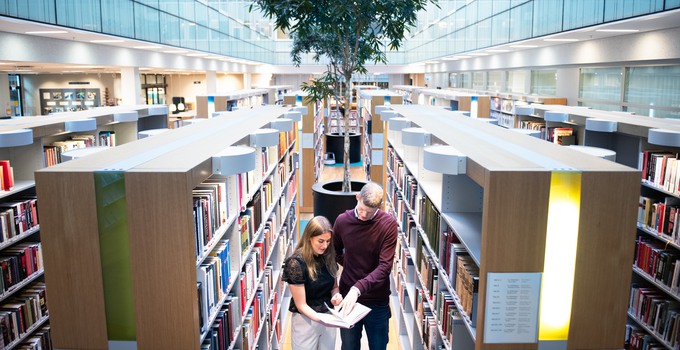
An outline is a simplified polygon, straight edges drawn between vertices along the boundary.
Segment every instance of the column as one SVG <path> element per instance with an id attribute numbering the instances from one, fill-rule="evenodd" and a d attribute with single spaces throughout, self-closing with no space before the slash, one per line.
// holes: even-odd
<path id="1" fill-rule="evenodd" d="M 122 105 L 135 105 L 144 104 L 144 98 L 142 97 L 140 77 L 138 67 L 123 67 L 121 70 L 121 91 Z"/>
<path id="2" fill-rule="evenodd" d="M 213 95 L 217 93 L 217 76 L 216 71 L 208 70 L 210 71 L 206 71 L 206 89 L 205 94 L 208 95 Z"/>

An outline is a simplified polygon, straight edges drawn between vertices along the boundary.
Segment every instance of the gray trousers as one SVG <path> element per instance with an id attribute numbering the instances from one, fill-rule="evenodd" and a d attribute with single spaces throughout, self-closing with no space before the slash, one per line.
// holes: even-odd
<path id="1" fill-rule="evenodd" d="M 336 337 L 338 332 L 338 328 L 332 327 L 328 327 L 320 323 L 313 321 L 307 317 L 299 313 L 292 313 L 292 323 L 291 340 L 292 350 L 331 350 L 335 349 Z"/>

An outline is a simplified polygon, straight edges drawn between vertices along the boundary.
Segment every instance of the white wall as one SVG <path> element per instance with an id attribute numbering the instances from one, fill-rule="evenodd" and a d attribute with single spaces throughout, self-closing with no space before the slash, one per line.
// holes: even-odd
<path id="1" fill-rule="evenodd" d="M 0 116 L 5 116 L 6 114 L 5 110 L 9 105 L 10 101 L 9 90 L 9 83 L 8 74 L 2 73 L 0 76 Z"/>
<path id="2" fill-rule="evenodd" d="M 104 92 L 105 88 L 109 88 L 109 98 L 115 98 L 114 83 L 115 75 L 111 74 L 42 74 L 38 75 L 23 75 L 24 103 L 24 115 L 40 115 L 40 94 L 39 89 L 100 89 L 100 98 L 104 98 Z M 76 85 L 69 85 L 69 82 L 87 82 L 90 84 Z M 103 103 L 100 101 L 100 107 Z"/>

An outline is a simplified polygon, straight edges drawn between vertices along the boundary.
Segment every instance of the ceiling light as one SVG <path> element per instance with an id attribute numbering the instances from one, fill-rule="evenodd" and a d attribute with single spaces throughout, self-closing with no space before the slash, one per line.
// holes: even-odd
<path id="1" fill-rule="evenodd" d="M 539 46 L 536 45 L 513 45 L 509 47 L 518 48 L 535 48 Z"/>
<path id="2" fill-rule="evenodd" d="M 124 40 L 110 39 L 105 39 L 103 40 L 90 40 L 91 43 L 120 43 L 125 42 Z"/>
<path id="3" fill-rule="evenodd" d="M 597 32 L 611 32 L 615 33 L 617 32 L 622 33 L 626 33 L 639 32 L 639 30 L 635 29 L 598 29 Z"/>
<path id="4" fill-rule="evenodd" d="M 438 61 L 426 61 L 425 64 L 434 64 L 438 63 Z"/>
<path id="5" fill-rule="evenodd" d="M 493 53 L 499 53 L 510 52 L 510 50 L 500 49 L 488 49 L 490 50 L 486 50 L 486 52 Z"/>
<path id="6" fill-rule="evenodd" d="M 193 53 L 191 54 L 187 54 L 187 56 L 194 57 L 204 57 L 209 55 L 207 54 Z"/>
<path id="7" fill-rule="evenodd" d="M 174 53 L 178 54 L 182 53 L 186 53 L 189 51 L 183 50 L 167 50 L 162 52 L 167 53 Z"/>
<path id="8" fill-rule="evenodd" d="M 145 46 L 135 46 L 132 48 L 137 49 L 154 49 L 161 48 L 160 46 L 154 45 L 149 45 Z"/>
<path id="9" fill-rule="evenodd" d="M 465 55 L 457 55 L 453 57 L 460 59 L 470 58 L 473 56 Z"/>
<path id="10" fill-rule="evenodd" d="M 51 31 L 48 30 L 44 31 L 29 31 L 24 33 L 27 34 L 64 34 L 68 33 L 67 31 L 59 30 L 53 30 Z"/>
<path id="11" fill-rule="evenodd" d="M 453 56 L 455 57 L 446 57 L 442 59 L 444 60 L 450 61 L 453 60 L 457 60 L 460 58 Z"/>
<path id="12" fill-rule="evenodd" d="M 488 54 L 486 53 L 470 53 L 470 55 L 475 56 L 488 56 Z"/>
<path id="13" fill-rule="evenodd" d="M 549 42 L 573 42 L 580 41 L 577 39 L 544 39 L 544 41 Z"/>

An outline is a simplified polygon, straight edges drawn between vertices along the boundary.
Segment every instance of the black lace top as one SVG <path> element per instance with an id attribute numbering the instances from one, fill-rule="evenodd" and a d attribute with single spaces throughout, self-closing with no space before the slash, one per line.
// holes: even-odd
<path id="1" fill-rule="evenodd" d="M 307 303 L 314 311 L 324 313 L 328 312 L 324 304 L 331 306 L 331 294 L 334 283 L 334 278 L 330 274 L 321 257 L 315 257 L 317 276 L 316 280 L 312 281 L 309 275 L 306 263 L 298 253 L 294 253 L 293 255 L 286 259 L 282 277 L 284 281 L 290 284 L 297 285 L 304 284 L 306 299 Z M 290 312 L 299 312 L 293 300 L 291 300 L 289 308 Z"/>

